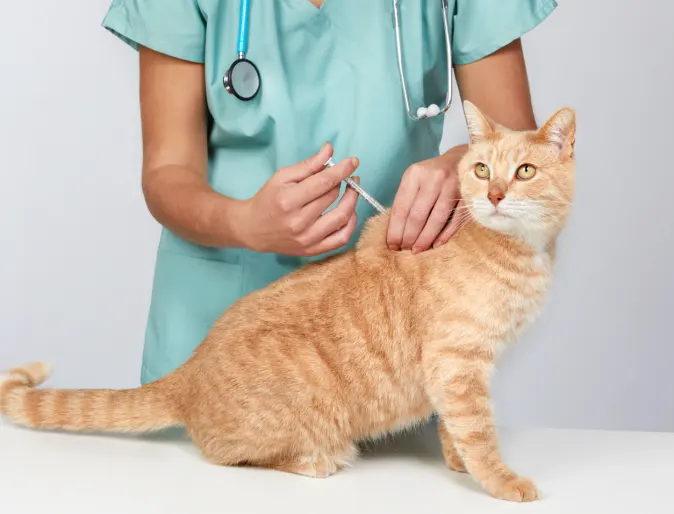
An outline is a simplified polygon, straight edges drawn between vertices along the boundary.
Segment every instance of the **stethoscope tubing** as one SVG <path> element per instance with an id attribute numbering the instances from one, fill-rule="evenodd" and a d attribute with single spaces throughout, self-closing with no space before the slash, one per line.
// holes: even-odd
<path id="1" fill-rule="evenodd" d="M 406 79 L 404 70 L 400 23 L 399 8 L 398 4 L 400 0 L 393 0 L 394 25 L 397 60 L 398 67 L 406 111 L 409 117 L 415 121 L 444 114 L 449 110 L 452 100 L 452 53 L 449 22 L 449 12 L 448 0 L 441 0 L 443 17 L 443 27 L 444 31 L 448 70 L 447 92 L 443 108 L 439 108 L 438 112 L 432 116 L 419 116 L 412 111 L 409 98 Z"/>
<path id="2" fill-rule="evenodd" d="M 250 12 L 250 4 L 249 0 L 241 0 L 240 5 L 239 28 L 238 37 L 237 52 L 239 59 L 244 59 L 248 49 L 248 31 Z"/>
<path id="3" fill-rule="evenodd" d="M 441 0 L 445 41 L 445 47 L 447 58 L 447 72 L 448 76 L 447 87 L 447 92 L 443 106 L 439 107 L 435 104 L 421 107 L 414 113 L 411 107 L 405 74 L 399 11 L 399 0 L 393 0 L 394 27 L 397 61 L 406 112 L 411 119 L 416 121 L 444 114 L 449 110 L 452 100 L 452 82 L 453 68 L 449 21 L 449 7 L 448 0 Z M 249 62 L 258 78 L 258 85 L 261 81 L 259 71 L 255 65 L 246 58 L 249 36 L 248 32 L 250 13 L 250 0 L 240 0 L 239 28 L 237 46 L 237 58 L 225 75 L 224 82 L 227 90 L 241 100 L 248 100 L 257 95 L 257 90 L 251 97 L 244 97 L 236 92 L 236 88 L 232 83 L 232 72 L 235 66 L 241 61 Z"/>

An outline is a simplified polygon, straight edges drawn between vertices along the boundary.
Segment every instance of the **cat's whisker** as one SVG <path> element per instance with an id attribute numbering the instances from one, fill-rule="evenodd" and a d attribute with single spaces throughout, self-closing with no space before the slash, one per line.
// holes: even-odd
<path id="1" fill-rule="evenodd" d="M 472 213 L 468 211 L 464 211 L 464 212 L 459 213 L 454 220 L 457 224 L 457 227 L 455 232 L 458 232 L 464 226 L 469 222 L 473 220 L 473 218 Z"/>
<path id="2" fill-rule="evenodd" d="M 462 219 L 457 222 L 455 231 L 457 231 L 461 228 L 467 223 L 473 220 L 469 219 L 471 218 L 465 218 L 467 219 Z"/>
<path id="3" fill-rule="evenodd" d="M 468 218 L 462 218 L 460 219 L 459 219 L 455 222 L 457 227 L 459 227 L 463 225 L 467 220 L 468 222 Z"/>
<path id="4" fill-rule="evenodd" d="M 468 209 L 464 209 L 464 210 L 455 211 L 456 215 L 459 216 L 472 216 L 472 210 Z"/>
<path id="5" fill-rule="evenodd" d="M 464 211 L 460 212 L 455 212 L 451 219 L 452 222 L 460 222 L 468 218 L 472 218 L 473 217 L 471 212 L 469 211 Z"/>
<path id="6" fill-rule="evenodd" d="M 462 227 L 466 224 L 473 221 L 473 219 L 471 218 L 465 218 L 461 220 L 460 220 L 458 224 L 457 225 L 457 230 Z"/>
<path id="7" fill-rule="evenodd" d="M 566 200 L 556 199 L 548 199 L 546 200 L 538 200 L 532 201 L 532 203 L 553 204 L 571 204 L 571 202 Z"/>

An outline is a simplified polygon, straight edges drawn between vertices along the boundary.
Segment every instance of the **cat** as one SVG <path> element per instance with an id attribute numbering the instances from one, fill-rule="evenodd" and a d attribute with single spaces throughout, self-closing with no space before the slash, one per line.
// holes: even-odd
<path id="1" fill-rule="evenodd" d="M 239 300 L 223 313 L 185 364 L 161 379 L 132 390 L 57 390 L 33 388 L 48 378 L 48 365 L 36 363 L 10 370 L 0 382 L 0 412 L 15 424 L 36 429 L 94 432 L 146 432 L 182 425 L 205 458 L 220 465 L 248 465 L 314 477 L 326 477 L 355 462 L 358 442 L 401 430 L 437 415 L 442 449 L 449 469 L 470 473 L 494 498 L 528 502 L 540 497 L 534 482 L 513 472 L 500 457 L 489 392 L 490 377 L 499 353 L 533 321 L 543 304 L 554 269 L 556 241 L 570 215 L 575 177 L 575 111 L 569 107 L 558 110 L 536 131 L 514 131 L 496 123 L 468 101 L 463 103 L 471 143 L 458 166 L 462 204 L 455 212 L 462 226 L 446 245 L 417 254 L 390 250 L 385 243 L 389 211 L 369 218 L 353 250 L 310 264 Z"/>

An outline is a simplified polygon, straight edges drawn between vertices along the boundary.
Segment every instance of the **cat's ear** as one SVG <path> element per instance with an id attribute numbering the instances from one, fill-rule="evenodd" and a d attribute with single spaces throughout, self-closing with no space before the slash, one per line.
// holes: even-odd
<path id="1" fill-rule="evenodd" d="M 563 107 L 553 114 L 537 132 L 538 137 L 546 144 L 552 145 L 558 149 L 563 158 L 568 158 L 573 156 L 575 142 L 576 126 L 576 121 L 575 110 L 568 107 Z"/>
<path id="2" fill-rule="evenodd" d="M 473 103 L 464 99 L 463 104 L 466 121 L 471 144 L 474 144 L 486 141 L 493 138 L 497 130 L 496 124 L 479 110 Z"/>

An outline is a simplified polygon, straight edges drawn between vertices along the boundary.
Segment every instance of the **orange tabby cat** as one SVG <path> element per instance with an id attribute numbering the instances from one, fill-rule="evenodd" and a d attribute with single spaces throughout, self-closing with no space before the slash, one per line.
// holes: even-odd
<path id="1" fill-rule="evenodd" d="M 40 363 L 12 369 L 0 383 L 0 411 L 15 423 L 33 428 L 90 431 L 144 432 L 182 424 L 205 457 L 221 465 L 251 465 L 316 477 L 326 477 L 355 460 L 357 441 L 400 430 L 437 413 L 444 455 L 450 468 L 471 473 L 495 498 L 526 502 L 539 497 L 533 482 L 517 475 L 503 463 L 499 454 L 489 392 L 490 377 L 500 349 L 513 341 L 538 313 L 549 285 L 555 254 L 555 242 L 568 217 L 574 188 L 575 113 L 569 108 L 558 110 L 539 131 L 514 132 L 494 123 L 468 102 L 464 103 L 472 144 L 459 166 L 463 205 L 457 212 L 463 225 L 447 245 L 417 255 L 389 250 L 385 243 L 388 213 L 369 220 L 355 250 L 303 268 L 235 303 L 220 318 L 187 362 L 168 376 L 134 390 L 65 390 L 33 389 L 47 378 L 48 367 Z"/>

